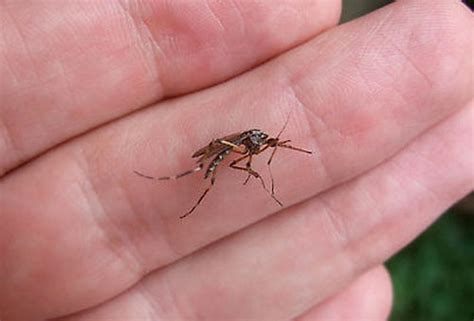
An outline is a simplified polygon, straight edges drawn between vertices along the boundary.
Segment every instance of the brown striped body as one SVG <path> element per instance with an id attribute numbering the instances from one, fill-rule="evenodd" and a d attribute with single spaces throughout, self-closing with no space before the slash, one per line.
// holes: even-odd
<path id="1" fill-rule="evenodd" d="M 215 182 L 216 172 L 217 168 L 228 155 L 233 152 L 241 155 L 241 157 L 232 161 L 228 166 L 234 169 L 244 171 L 248 174 L 245 184 L 249 181 L 250 177 L 254 177 L 260 180 L 262 186 L 279 205 L 283 206 L 281 202 L 274 196 L 274 184 L 273 177 L 270 172 L 272 183 L 271 193 L 266 187 L 263 179 L 258 172 L 251 168 L 252 156 L 258 155 L 270 147 L 274 149 L 267 164 L 270 165 L 277 147 L 286 148 L 311 154 L 313 152 L 288 145 L 289 140 L 284 141 L 280 141 L 279 137 L 286 125 L 285 125 L 276 138 L 270 138 L 268 134 L 258 129 L 253 129 L 240 133 L 230 135 L 217 139 L 212 140 L 209 144 L 195 152 L 191 157 L 195 158 L 199 157 L 197 161 L 197 167 L 174 176 L 155 177 L 146 175 L 136 171 L 133 171 L 138 175 L 148 179 L 167 180 L 180 178 L 205 169 L 203 164 L 212 158 L 207 167 L 204 177 L 204 179 L 211 178 L 209 187 L 202 193 L 200 197 L 191 210 L 179 217 L 183 218 L 192 213 L 205 197 Z M 246 167 L 240 166 L 236 164 L 247 159 Z"/>

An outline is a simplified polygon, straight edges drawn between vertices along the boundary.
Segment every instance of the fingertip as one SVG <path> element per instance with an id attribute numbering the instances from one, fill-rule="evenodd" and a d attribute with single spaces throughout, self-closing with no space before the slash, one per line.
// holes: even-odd
<path id="1" fill-rule="evenodd" d="M 393 294 L 393 290 L 390 276 L 388 270 L 383 266 L 378 266 L 362 275 L 346 288 L 337 294 L 311 309 L 296 320 L 301 321 L 316 321 L 339 320 L 388 320 L 392 306 Z"/>

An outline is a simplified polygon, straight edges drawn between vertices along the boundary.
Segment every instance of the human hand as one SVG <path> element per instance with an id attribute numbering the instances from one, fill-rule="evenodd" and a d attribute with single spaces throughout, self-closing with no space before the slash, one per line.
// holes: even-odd
<path id="1" fill-rule="evenodd" d="M 440 213 L 473 188 L 472 89 L 471 76 L 472 15 L 459 1 L 401 1 L 348 24 L 336 27 L 341 5 L 335 0 L 263 2 L 133 1 L 84 2 L 2 1 L 0 13 L 1 36 L 0 174 L 0 315 L 3 321 L 52 319 L 75 320 L 309 320 L 386 319 L 390 306 L 390 284 L 382 263 L 426 228 Z M 132 174 L 135 169 L 159 176 L 177 173 L 192 166 L 191 153 L 211 139 L 256 127 L 276 135 L 291 110 L 290 122 L 282 137 L 315 152 L 312 156 L 282 150 L 277 153 L 272 165 L 278 196 L 286 206 L 280 209 L 255 180 L 242 187 L 243 174 L 220 167 L 215 187 L 192 216 L 179 220 L 207 185 L 198 174 L 176 182 L 150 182 Z M 253 166 L 264 174 L 268 155 L 258 155 Z"/>

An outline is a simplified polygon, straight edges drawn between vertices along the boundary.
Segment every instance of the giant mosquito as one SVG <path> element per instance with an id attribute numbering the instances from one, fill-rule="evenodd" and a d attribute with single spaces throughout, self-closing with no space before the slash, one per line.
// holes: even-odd
<path id="1" fill-rule="evenodd" d="M 289 145 L 291 140 L 280 141 L 280 136 L 288 124 L 289 116 L 287 121 L 277 136 L 273 138 L 261 130 L 257 129 L 253 129 L 212 140 L 208 145 L 195 152 L 191 157 L 198 158 L 196 167 L 174 176 L 155 177 L 143 174 L 137 171 L 133 171 L 140 176 L 152 180 L 167 180 L 178 179 L 193 173 L 203 170 L 206 162 L 212 158 L 205 172 L 204 179 L 210 178 L 210 184 L 200 197 L 193 207 L 186 213 L 180 217 L 181 219 L 186 217 L 194 211 L 202 201 L 215 183 L 216 169 L 228 154 L 235 153 L 242 156 L 232 161 L 229 165 L 230 168 L 247 172 L 248 176 L 244 182 L 244 186 L 252 176 L 260 180 L 262 186 L 279 205 L 284 206 L 276 197 L 274 190 L 274 181 L 270 166 L 276 151 L 279 147 L 301 152 L 312 154 L 311 151 Z M 261 175 L 252 168 L 252 159 L 254 155 L 258 155 L 270 148 L 274 148 L 267 163 L 269 167 L 271 179 L 271 192 L 266 188 L 265 183 Z M 238 166 L 243 160 L 247 160 L 246 167 Z"/>

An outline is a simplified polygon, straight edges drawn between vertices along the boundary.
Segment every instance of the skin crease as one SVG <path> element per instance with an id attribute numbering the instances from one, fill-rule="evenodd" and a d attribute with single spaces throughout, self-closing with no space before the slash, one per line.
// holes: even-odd
<path id="1" fill-rule="evenodd" d="M 386 320 L 391 299 L 387 276 L 376 267 L 423 231 L 440 213 L 473 188 L 473 159 L 464 151 L 472 149 L 472 60 L 465 49 L 472 41 L 472 15 L 459 1 L 401 1 L 351 23 L 325 30 L 336 23 L 340 8 L 336 1 L 284 2 L 271 6 L 260 2 L 258 12 L 234 0 L 232 10 L 210 1 L 205 6 L 174 8 L 171 2 L 130 2 L 86 11 L 92 15 L 75 15 L 73 20 L 58 19 L 58 9 L 66 17 L 79 8 L 52 6 L 41 2 L 1 3 L 6 37 L 1 38 L 2 70 L 0 117 L 0 162 L 5 174 L 0 181 L 0 314 L 3 320 L 38 320 L 60 317 L 64 320 L 114 320 L 120 317 L 132 320 L 204 319 L 317 320 L 329 315 L 348 317 L 344 311 L 360 311 L 361 320 Z M 205 186 L 199 176 L 161 186 L 133 176 L 133 169 L 172 174 L 191 165 L 190 154 L 211 138 L 258 126 L 270 133 L 277 133 L 290 109 L 293 116 L 282 138 L 315 151 L 315 157 L 280 150 L 272 167 L 285 208 L 281 212 L 255 180 L 242 189 L 243 175 L 219 168 L 217 187 L 194 215 L 182 222 L 178 219 Z M 143 106 L 168 96 L 178 96 L 148 107 Z M 42 34 L 48 32 L 51 43 L 41 44 Z M 266 157 L 254 167 L 263 173 Z M 232 77 L 236 77 L 215 87 L 199 90 Z M 267 59 L 271 60 L 257 68 L 251 67 Z M 217 63 L 207 66 L 210 55 Z M 364 302 L 377 306 L 371 310 Z"/>

